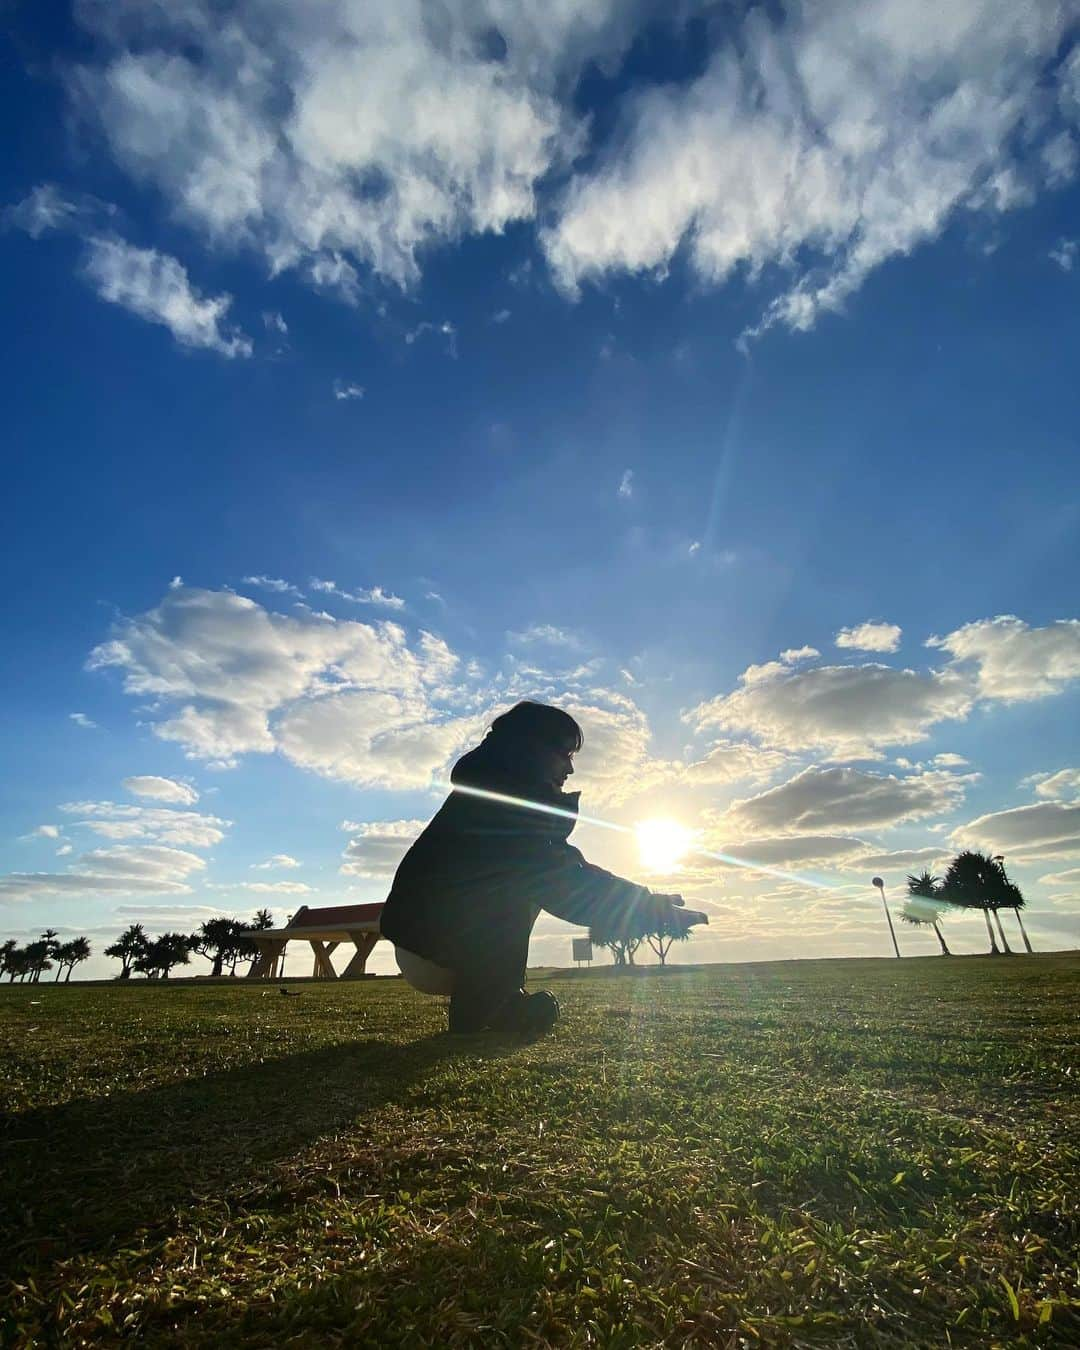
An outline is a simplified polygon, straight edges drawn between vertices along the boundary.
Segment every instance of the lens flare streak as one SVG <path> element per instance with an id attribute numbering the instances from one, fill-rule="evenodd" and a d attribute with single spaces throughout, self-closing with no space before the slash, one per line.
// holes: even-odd
<path id="1" fill-rule="evenodd" d="M 611 822 L 598 817 L 584 815 L 547 803 L 462 784 L 448 784 L 449 791 L 514 806 L 624 834 L 637 833 L 632 827 Z M 795 882 L 823 892 L 844 889 L 797 873 L 775 868 L 727 853 L 692 846 L 688 849 L 687 857 L 695 856 L 712 859 L 728 866 L 788 882 Z"/>

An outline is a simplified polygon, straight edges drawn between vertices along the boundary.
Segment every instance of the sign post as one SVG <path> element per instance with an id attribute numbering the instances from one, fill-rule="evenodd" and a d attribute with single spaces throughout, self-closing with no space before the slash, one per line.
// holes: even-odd
<path id="1" fill-rule="evenodd" d="M 588 937 L 582 938 L 572 938 L 572 955 L 579 968 L 583 960 L 591 966 L 592 954 L 592 946 L 591 941 Z"/>

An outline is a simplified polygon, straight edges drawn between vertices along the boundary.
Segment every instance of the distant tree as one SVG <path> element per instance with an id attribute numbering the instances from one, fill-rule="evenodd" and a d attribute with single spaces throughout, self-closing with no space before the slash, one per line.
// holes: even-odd
<path id="1" fill-rule="evenodd" d="M 1002 948 L 998 947 L 990 917 L 995 901 L 1000 905 L 1005 897 L 1003 890 L 1004 877 L 999 863 L 992 857 L 973 850 L 967 850 L 958 854 L 949 865 L 940 888 L 940 894 L 946 902 L 970 909 L 978 909 L 983 912 L 990 943 L 990 954 L 1002 954 Z M 1004 952 L 1010 952 L 1002 931 Z"/>
<path id="2" fill-rule="evenodd" d="M 91 946 L 86 936 L 80 936 L 60 946 L 57 950 L 58 969 L 56 979 L 59 980 L 60 973 L 65 970 L 64 983 L 69 982 L 72 970 L 77 965 L 89 958 L 91 954 Z"/>
<path id="3" fill-rule="evenodd" d="M 0 976 L 8 972 L 9 966 L 9 960 L 14 952 L 17 950 L 17 942 L 13 939 L 9 939 L 0 945 Z"/>
<path id="4" fill-rule="evenodd" d="M 29 949 L 16 947 L 8 955 L 5 962 L 5 969 L 8 974 L 10 984 L 18 977 L 22 983 L 32 971 Z"/>
<path id="5" fill-rule="evenodd" d="M 250 927 L 257 931 L 266 931 L 275 927 L 274 921 L 271 912 L 265 908 L 257 910 Z"/>
<path id="6" fill-rule="evenodd" d="M 121 960 L 122 968 L 118 978 L 124 980 L 129 979 L 137 959 L 145 953 L 148 945 L 148 940 L 142 924 L 136 923 L 129 926 L 120 936 L 116 942 L 104 949 L 104 954 Z"/>
<path id="7" fill-rule="evenodd" d="M 36 984 L 41 978 L 43 972 L 53 970 L 53 957 L 57 951 L 57 929 L 46 929 L 38 941 L 29 943 L 26 949 L 27 955 L 30 959 L 30 984 Z"/>
<path id="8" fill-rule="evenodd" d="M 666 966 L 666 959 L 672 945 L 677 941 L 686 941 L 690 936 L 690 931 L 685 923 L 680 923 L 677 917 L 668 922 L 662 922 L 654 926 L 644 935 L 648 945 L 658 957 L 662 966 Z"/>
<path id="9" fill-rule="evenodd" d="M 197 954 L 211 961 L 211 977 L 222 976 L 224 963 L 232 957 L 238 942 L 238 930 L 240 926 L 234 918 L 216 917 L 204 922 L 201 926 L 192 950 Z"/>
<path id="10" fill-rule="evenodd" d="M 918 876 L 908 875 L 907 882 L 909 900 L 901 915 L 903 921 L 911 925 L 932 927 L 938 939 L 942 955 L 951 955 L 939 926 L 939 920 L 948 902 L 943 899 L 940 880 L 926 870 Z"/>
<path id="11" fill-rule="evenodd" d="M 174 932 L 164 934 L 150 941 L 145 951 L 138 956 L 133 963 L 133 968 L 149 978 L 159 978 L 167 979 L 171 970 L 176 966 L 189 964 L 191 951 L 198 938 Z"/>

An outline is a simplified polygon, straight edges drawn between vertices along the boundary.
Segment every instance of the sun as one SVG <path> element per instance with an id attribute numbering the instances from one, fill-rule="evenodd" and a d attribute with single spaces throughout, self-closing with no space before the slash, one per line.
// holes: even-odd
<path id="1" fill-rule="evenodd" d="M 693 840 L 692 832 L 676 822 L 668 819 L 653 819 L 639 823 L 636 827 L 636 832 L 641 862 L 648 869 L 655 872 L 669 872 L 677 868 L 689 850 Z"/>

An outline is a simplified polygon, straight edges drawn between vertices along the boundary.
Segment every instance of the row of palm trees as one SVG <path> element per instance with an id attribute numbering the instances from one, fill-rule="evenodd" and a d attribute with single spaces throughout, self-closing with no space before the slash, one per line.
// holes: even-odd
<path id="1" fill-rule="evenodd" d="M 54 983 L 63 975 L 65 983 L 69 981 L 73 969 L 91 956 L 92 950 L 87 937 L 80 936 L 64 943 L 57 942 L 58 932 L 48 928 L 37 940 L 21 947 L 11 938 L 0 944 L 0 977 L 7 975 L 9 984 L 17 979 L 21 982 L 39 983 L 42 973 L 55 969 Z"/>
<path id="2" fill-rule="evenodd" d="M 137 973 L 151 979 L 166 978 L 175 967 L 189 964 L 192 953 L 203 957 L 211 962 L 210 975 L 236 974 L 237 966 L 254 959 L 258 950 L 246 933 L 251 929 L 264 930 L 275 926 L 269 910 L 258 910 L 250 924 L 228 917 L 215 917 L 204 922 L 196 934 L 169 932 L 150 937 L 140 923 L 131 924 L 114 943 L 104 949 L 104 955 L 121 960 L 121 969 L 117 979 L 125 980 Z M 37 940 L 21 947 L 11 938 L 0 945 L 0 977 L 6 975 L 9 981 L 39 983 L 43 973 L 55 969 L 54 981 L 69 981 L 74 968 L 89 958 L 93 951 L 89 941 L 84 935 L 61 944 L 57 930 L 47 929 Z"/>
<path id="3" fill-rule="evenodd" d="M 915 926 L 933 928 L 943 955 L 951 955 L 940 925 L 944 915 L 956 910 L 979 910 L 983 913 L 990 944 L 990 955 L 1014 954 L 1001 921 L 1001 910 L 1013 910 L 1027 954 L 1033 954 L 1033 949 L 1020 914 L 1026 903 L 1021 891 L 1006 875 L 1003 857 L 967 850 L 958 854 L 948 866 L 943 877 L 937 877 L 927 870 L 907 878 L 907 899 L 901 915 L 904 922 Z M 873 878 L 885 901 L 884 888 L 880 878 Z M 885 910 L 891 929 L 892 923 L 886 901 Z M 901 955 L 893 933 L 896 955 Z"/>
<path id="4" fill-rule="evenodd" d="M 211 962 L 210 976 L 221 976 L 227 970 L 234 977 L 238 965 L 253 960 L 258 950 L 247 934 L 250 929 L 262 931 L 275 926 L 269 910 L 260 909 L 250 923 L 223 916 L 206 920 L 195 934 L 171 932 L 155 937 L 147 936 L 142 924 L 131 924 L 103 954 L 121 960 L 120 980 L 127 980 L 134 974 L 143 974 L 150 978 L 167 978 L 176 966 L 189 965 L 192 953 L 203 957 Z"/>

